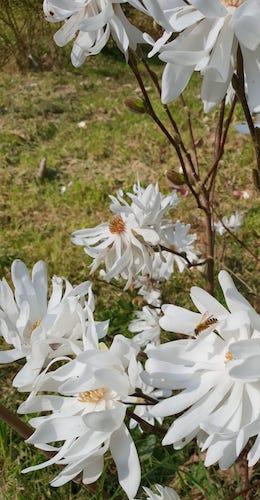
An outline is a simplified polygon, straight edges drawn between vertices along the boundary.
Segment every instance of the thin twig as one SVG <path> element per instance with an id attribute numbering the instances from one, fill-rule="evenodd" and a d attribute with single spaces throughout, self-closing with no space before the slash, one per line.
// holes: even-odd
<path id="1" fill-rule="evenodd" d="M 252 139 L 255 150 L 257 168 L 256 173 L 258 177 L 258 181 L 260 178 L 260 135 L 257 128 L 255 128 L 251 112 L 248 104 L 247 99 L 245 88 L 245 81 L 244 64 L 243 57 L 241 49 L 239 44 L 237 54 L 237 75 L 233 75 L 232 84 L 234 88 L 242 106 Z"/>
<path id="2" fill-rule="evenodd" d="M 138 83 L 146 104 L 147 110 L 148 113 L 166 137 L 175 150 L 179 159 L 182 169 L 186 184 L 187 184 L 191 192 L 196 200 L 198 208 L 201 208 L 202 210 L 206 210 L 205 206 L 201 202 L 200 198 L 197 193 L 193 186 L 193 183 L 190 179 L 182 154 L 180 146 L 178 142 L 170 133 L 163 123 L 161 121 L 155 112 L 141 75 L 138 69 L 137 64 L 134 53 L 130 51 L 128 63 L 134 74 Z"/>
<path id="3" fill-rule="evenodd" d="M 185 145 L 176 121 L 173 116 L 167 104 L 162 104 L 163 107 L 167 115 L 175 133 L 178 139 L 178 142 L 185 155 L 190 166 L 194 177 L 196 180 L 200 180 L 198 174 L 195 168 L 190 154 Z M 151 70 L 149 65 L 146 60 L 141 49 L 139 49 L 141 56 L 142 61 L 147 71 L 147 72 L 155 86 L 155 87 L 161 99 L 161 87 L 157 76 L 155 72 Z"/>
<path id="4" fill-rule="evenodd" d="M 146 400 L 152 404 L 154 405 L 158 403 L 158 400 L 148 395 L 143 393 L 140 389 L 136 389 L 136 391 L 133 395 L 133 396 L 142 398 Z"/>
<path id="5" fill-rule="evenodd" d="M 128 416 L 132 419 L 136 421 L 141 427 L 143 431 L 148 431 L 154 434 L 157 434 L 164 437 L 167 431 L 168 430 L 162 427 L 158 427 L 150 424 L 139 416 L 133 412 L 128 412 Z"/>
<path id="6" fill-rule="evenodd" d="M 216 157 L 214 162 L 211 168 L 206 175 L 201 185 L 201 188 L 206 185 L 209 180 L 216 170 L 223 155 L 228 133 L 232 120 L 237 102 L 237 97 L 235 96 L 232 103 L 229 114 L 226 121 L 225 122 L 224 126 L 224 130 L 218 156 Z M 209 189 L 210 191 L 211 186 L 210 184 Z"/>
<path id="7" fill-rule="evenodd" d="M 192 123 L 190 110 L 188 106 L 186 104 L 183 94 L 181 94 L 180 98 L 183 105 L 187 114 L 187 119 L 189 132 L 191 141 L 191 145 L 193 150 L 195 162 L 195 165 L 196 169 L 194 174 L 196 179 L 198 180 L 200 179 L 199 172 L 199 163 L 198 159 L 197 148 L 194 135 Z"/>
<path id="8" fill-rule="evenodd" d="M 202 266 L 208 263 L 208 259 L 202 260 L 204 261 L 195 262 L 191 262 L 188 258 L 186 252 L 179 252 L 169 247 L 161 245 L 159 245 L 160 250 L 162 251 L 166 251 L 182 258 L 186 261 L 188 269 L 189 268 Z"/>

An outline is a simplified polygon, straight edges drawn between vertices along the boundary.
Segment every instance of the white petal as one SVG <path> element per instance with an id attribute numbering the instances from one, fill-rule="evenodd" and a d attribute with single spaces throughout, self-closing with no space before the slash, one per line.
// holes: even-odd
<path id="1" fill-rule="evenodd" d="M 192 4 L 201 12 L 208 18 L 223 17 L 227 14 L 227 10 L 226 9 L 219 0 L 192 0 Z"/>
<path id="2" fill-rule="evenodd" d="M 211 314 L 218 315 L 222 316 L 227 314 L 227 310 L 213 297 L 207 292 L 200 288 L 195 286 L 191 288 L 191 291 L 190 295 L 193 302 L 197 308 L 201 313 L 209 312 Z"/>
<path id="3" fill-rule="evenodd" d="M 4 364 L 11 363 L 15 361 L 24 357 L 24 354 L 20 351 L 16 349 L 11 350 L 1 351 L 0 352 L 0 364 Z"/>
<path id="4" fill-rule="evenodd" d="M 111 453 L 116 465 L 118 474 L 119 482 L 126 493 L 129 499 L 133 499 L 137 492 L 140 484 L 141 476 L 140 465 L 138 455 L 133 441 L 125 425 L 123 425 L 111 436 L 110 447 Z"/>
<path id="5" fill-rule="evenodd" d="M 161 98 L 163 103 L 166 104 L 176 99 L 183 91 L 187 85 L 192 75 L 194 67 L 190 67 L 180 66 L 173 64 L 167 63 L 163 73 L 162 82 L 162 94 Z M 161 58 L 161 54 L 159 57 Z"/>
<path id="6" fill-rule="evenodd" d="M 82 434 L 87 430 L 82 417 L 78 416 L 68 417 L 54 417 L 46 418 L 46 419 L 36 430 L 32 435 L 27 441 L 28 442 L 34 444 L 47 443 L 55 441 L 60 441 L 69 439 L 74 438 Z"/>
<path id="7" fill-rule="evenodd" d="M 194 335 L 194 330 L 201 320 L 202 315 L 185 309 L 178 306 L 171 305 L 167 305 L 162 308 L 164 315 L 159 321 L 160 327 L 167 331 L 189 335 Z"/>

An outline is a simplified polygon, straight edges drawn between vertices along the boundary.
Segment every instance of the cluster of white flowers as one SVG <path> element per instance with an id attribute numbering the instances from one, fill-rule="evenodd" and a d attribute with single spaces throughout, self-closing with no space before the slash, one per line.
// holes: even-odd
<path id="1" fill-rule="evenodd" d="M 105 340 L 110 321 L 95 321 L 95 303 L 91 282 L 87 281 L 74 287 L 63 277 L 52 277 L 52 290 L 49 296 L 46 265 L 41 261 L 34 265 L 31 277 L 25 263 L 15 260 L 11 272 L 13 290 L 4 278 L 0 283 L 0 336 L 9 348 L 0 352 L 0 363 L 6 364 L 19 361 L 19 368 L 12 385 L 29 396 L 18 408 L 19 414 L 44 413 L 29 420 L 34 431 L 27 442 L 52 455 L 46 462 L 27 468 L 24 473 L 55 464 L 63 466 L 51 484 L 57 488 L 81 475 L 83 484 L 92 484 L 102 475 L 106 452 L 110 453 L 116 465 L 119 483 L 130 500 L 136 497 L 142 479 L 138 453 L 130 431 L 137 426 L 142 433 L 145 426 L 160 425 L 165 417 L 177 415 L 161 443 L 179 449 L 196 437 L 202 451 L 206 451 L 205 466 L 218 463 L 222 470 L 230 467 L 249 444 L 248 462 L 251 467 L 260 459 L 260 316 L 240 293 L 228 273 L 221 271 L 219 277 L 227 308 L 199 287 L 192 287 L 191 298 L 199 312 L 190 311 L 176 305 L 162 304 L 161 284 L 169 279 L 176 268 L 180 272 L 198 262 L 198 252 L 194 247 L 196 235 L 190 233 L 191 226 L 171 217 L 179 201 L 176 191 L 166 196 L 161 193 L 157 184 L 142 188 L 138 182 L 130 193 L 119 192 L 111 197 L 111 219 L 93 228 L 82 229 L 73 233 L 72 242 L 83 247 L 88 256 L 92 257 L 91 274 L 101 267 L 100 274 L 106 280 L 123 279 L 126 289 L 137 290 L 147 303 L 128 326 L 132 339 L 116 334 L 112 341 Z M 180 95 L 196 70 L 203 76 L 201 95 L 206 112 L 233 93 L 232 82 L 234 76 L 243 68 L 249 109 L 250 113 L 260 113 L 260 0 L 129 0 L 44 0 L 44 13 L 50 22 L 64 22 L 55 35 L 56 44 L 63 46 L 73 40 L 72 63 L 78 67 L 89 56 L 100 52 L 111 36 L 127 59 L 131 49 L 144 42 L 152 45 L 151 56 L 157 53 L 166 64 L 162 81 L 162 102 L 167 103 Z M 159 40 L 155 41 L 148 35 L 144 35 L 126 19 L 123 4 L 128 4 L 154 19 L 165 31 Z M 178 494 L 172 489 L 156 485 L 152 489 L 144 488 L 148 500 L 178 500 Z M 242 225 L 243 215 L 237 212 L 214 225 L 216 232 L 222 235 L 228 229 L 233 231 Z M 161 330 L 175 334 L 171 341 L 162 342 Z"/>
<path id="2" fill-rule="evenodd" d="M 29 472 L 54 464 L 63 465 L 61 471 L 51 484 L 57 488 L 81 474 L 84 485 L 92 483 L 102 475 L 105 454 L 109 451 L 116 465 L 119 482 L 130 500 L 135 497 L 140 486 L 141 476 L 138 454 L 130 431 L 142 422 L 152 425 L 162 423 L 164 417 L 179 414 L 165 435 L 163 443 L 179 449 L 196 437 L 203 451 L 207 450 L 205 466 L 218 462 L 220 467 L 225 469 L 233 464 L 252 437 L 256 438 L 248 454 L 249 465 L 254 465 L 260 457 L 260 317 L 245 298 L 239 293 L 227 272 L 221 271 L 219 279 L 226 300 L 227 308 L 202 289 L 193 286 L 190 295 L 199 312 L 192 312 L 175 305 L 163 305 L 161 309 L 146 306 L 129 325 L 129 330 L 135 334 L 131 340 L 117 333 L 109 345 L 98 341 L 107 334 L 108 322 L 94 321 L 94 298 L 90 281 L 74 287 L 63 278 L 54 277 L 49 301 L 46 265 L 40 261 L 33 267 L 32 277 L 22 261 L 15 261 L 12 266 L 13 292 L 5 280 L 0 281 L 0 332 L 6 342 L 15 348 L 0 352 L 0 361 L 5 364 L 25 357 L 24 365 L 14 378 L 13 385 L 20 391 L 29 393 L 28 398 L 19 406 L 18 413 L 25 414 L 44 412 L 42 416 L 31 419 L 30 423 L 35 430 L 27 441 L 42 450 L 54 452 L 49 460 L 24 471 Z M 147 489 L 148 498 L 178 498 L 176 492 L 157 486 L 160 497 Z M 161 344 L 161 329 L 187 336 Z M 145 368 L 137 358 L 142 348 L 147 358 Z"/>
<path id="3" fill-rule="evenodd" d="M 178 221 L 173 223 L 168 214 L 169 210 L 175 207 L 179 201 L 175 190 L 171 195 L 165 196 L 161 194 L 157 185 L 150 184 L 145 190 L 138 184 L 133 186 L 133 193 L 127 193 L 131 203 L 127 202 L 123 192 L 119 191 L 116 197 L 110 196 L 112 203 L 110 207 L 112 214 L 111 222 L 103 223 L 94 228 L 83 229 L 73 233 L 72 238 L 73 243 L 83 246 L 87 254 L 92 257 L 91 272 L 95 272 L 100 265 L 105 267 L 100 274 L 108 281 L 120 277 L 127 281 L 125 288 L 132 286 L 138 289 L 140 293 L 149 304 L 156 306 L 160 305 L 160 282 L 170 278 L 175 264 L 181 273 L 187 265 L 187 261 L 196 262 L 199 256 L 193 246 L 196 239 L 196 234 L 189 234 L 190 225 L 183 224 Z"/>
<path id="4" fill-rule="evenodd" d="M 0 363 L 9 363 L 24 358 L 24 365 L 19 370 L 13 381 L 13 386 L 20 391 L 29 393 L 28 399 L 19 406 L 18 413 L 27 414 L 47 411 L 47 415 L 31 419 L 30 423 L 35 430 L 28 442 L 43 450 L 55 452 L 47 462 L 29 468 L 25 471 L 37 470 L 54 463 L 65 466 L 52 482 L 52 486 L 60 486 L 82 473 L 83 483 L 88 484 L 96 481 L 102 473 L 105 453 L 109 450 L 116 464 L 120 484 L 131 500 L 135 497 L 140 483 L 140 467 L 137 451 L 125 423 L 127 409 L 130 405 L 135 411 L 135 403 L 142 401 L 142 405 L 135 412 L 151 423 L 155 420 L 150 415 L 146 400 L 134 395 L 137 389 L 143 390 L 143 394 L 151 395 L 155 398 L 162 394 L 169 395 L 164 391 L 156 391 L 142 382 L 140 375 L 143 370 L 142 365 L 136 359 L 140 349 L 137 343 L 120 335 L 115 335 L 112 344 L 108 347 L 102 342 L 98 342 L 106 335 L 109 321 L 98 322 L 94 320 L 94 299 L 91 283 L 86 282 L 74 287 L 63 278 L 53 277 L 52 282 L 52 292 L 48 301 L 48 285 L 46 265 L 41 261 L 34 265 L 31 277 L 24 263 L 16 260 L 11 267 L 14 292 L 5 280 L 1 280 L 0 293 L 0 332 L 3 340 L 14 349 L 0 351 Z M 62 445 L 52 446 L 62 441 Z M 132 419 L 130 427 L 134 427 Z"/>
<path id="5" fill-rule="evenodd" d="M 62 47 L 72 40 L 74 40 L 71 56 L 72 64 L 76 67 L 80 66 L 88 56 L 97 54 L 104 48 L 111 35 L 120 50 L 127 56 L 129 48 L 135 49 L 137 44 L 142 42 L 142 33 L 127 21 L 120 4 L 126 2 L 123 0 L 44 0 L 43 6 L 45 15 L 47 20 L 53 23 L 65 21 L 62 27 L 58 30 L 54 36 L 56 44 Z"/>
<path id="6" fill-rule="evenodd" d="M 191 298 L 200 313 L 193 312 L 174 305 L 164 305 L 162 309 L 164 314 L 159 321 L 161 327 L 170 332 L 186 335 L 186 339 L 174 340 L 158 346 L 152 346 L 146 351 L 149 358 L 146 364 L 146 373 L 142 376 L 145 382 L 163 390 L 178 391 L 170 397 L 160 402 L 151 411 L 155 417 L 164 417 L 181 413 L 174 421 L 164 438 L 163 444 L 173 444 L 175 449 L 181 449 L 196 436 L 203 451 L 207 450 L 205 465 L 209 466 L 217 462 L 222 469 L 227 469 L 233 464 L 247 444 L 251 437 L 257 437 L 248 454 L 249 465 L 253 466 L 260 457 L 260 317 L 244 297 L 239 293 L 227 272 L 221 270 L 219 279 L 226 301 L 227 309 L 205 291 L 197 287 L 191 288 Z"/>
<path id="7" fill-rule="evenodd" d="M 111 35 L 122 52 L 128 57 L 129 48 L 135 49 L 137 45 L 145 42 L 153 46 L 150 56 L 159 53 L 159 58 L 166 63 L 162 81 L 162 102 L 167 103 L 177 98 L 186 87 L 194 71 L 200 72 L 203 78 L 201 95 L 206 113 L 226 97 L 232 96 L 232 78 L 238 67 L 238 46 L 240 48 L 244 63 L 244 70 L 249 108 L 252 113 L 260 113 L 260 76 L 259 72 L 260 56 L 260 32 L 259 28 L 260 6 L 259 0 L 192 0 L 188 2 L 179 0 L 97 0 L 44 0 L 44 11 L 47 19 L 51 22 L 66 21 L 54 37 L 57 44 L 63 46 L 73 39 L 72 62 L 75 66 L 81 65 L 89 55 L 95 55 L 103 49 Z M 166 30 L 156 42 L 147 34 L 143 34 L 128 21 L 120 4 L 129 4 L 144 13 L 150 16 Z"/>
<path id="8" fill-rule="evenodd" d="M 171 396 L 171 390 L 154 387 L 144 381 L 144 368 L 137 355 L 160 344 L 161 329 L 159 323 L 162 313 L 160 306 L 160 282 L 170 278 L 174 268 L 174 262 L 182 272 L 186 263 L 184 255 L 196 261 L 197 254 L 192 246 L 197 236 L 189 235 L 190 226 L 171 221 L 169 210 L 176 207 L 179 201 L 175 191 L 167 196 L 162 195 L 157 185 L 151 184 L 144 190 L 138 182 L 127 196 L 121 191 L 111 198 L 112 220 L 95 228 L 78 231 L 72 235 L 72 241 L 83 246 L 87 253 L 93 258 L 92 271 L 104 263 L 103 274 L 107 280 L 121 276 L 138 289 L 137 280 L 142 280 L 140 293 L 150 302 L 128 326 L 133 338 L 129 339 L 119 334 L 114 336 L 112 343 L 99 342 L 106 336 L 110 321 L 99 322 L 94 319 L 95 301 L 91 282 L 87 281 L 74 287 L 64 278 L 53 276 L 52 281 L 52 290 L 49 297 L 46 263 L 39 261 L 33 267 L 31 275 L 24 263 L 18 260 L 14 261 L 11 271 L 13 290 L 4 278 L 0 283 L 0 333 L 3 339 L 12 349 L 0 351 L 0 362 L 5 364 L 24 359 L 13 381 L 13 386 L 21 392 L 29 393 L 28 399 L 19 406 L 18 413 L 24 414 L 44 412 L 42 416 L 31 419 L 30 423 L 35 430 L 27 441 L 40 449 L 54 452 L 49 460 L 36 466 L 30 467 L 25 471 L 37 470 L 52 464 L 64 465 L 61 471 L 51 484 L 59 487 L 82 473 L 82 482 L 88 484 L 96 481 L 103 471 L 104 455 L 109 450 L 115 462 L 120 484 L 130 499 L 134 498 L 139 488 L 141 476 L 138 455 L 126 423 L 130 430 L 138 426 L 143 433 L 141 422 L 154 425 L 156 420 L 161 425 L 163 418 L 152 415 L 151 407 L 160 400 Z M 153 284 L 147 296 L 148 279 Z M 177 254 L 169 252 L 172 248 Z M 131 414 L 126 413 L 130 407 Z"/>
<path id="9" fill-rule="evenodd" d="M 22 391 L 30 390 L 34 381 L 45 366 L 52 360 L 60 356 L 80 353 L 84 347 L 86 332 L 94 310 L 94 298 L 90 282 L 85 282 L 75 288 L 64 278 L 54 276 L 52 280 L 52 293 L 49 300 L 47 300 L 48 288 L 47 270 L 44 262 L 40 261 L 34 265 L 31 278 L 25 263 L 15 259 L 12 266 L 12 279 L 14 287 L 14 293 L 4 278 L 0 283 L 0 332 L 7 344 L 12 345 L 13 349 L 0 352 L 0 363 L 6 363 L 25 358 L 25 364 L 17 374 L 13 382 L 14 387 Z M 96 325 L 99 338 L 105 337 L 109 322 L 101 322 Z"/>
<path id="10" fill-rule="evenodd" d="M 153 47 L 151 55 L 159 51 L 159 56 L 161 60 L 167 63 L 164 71 L 162 89 L 162 100 L 166 103 L 175 99 L 186 87 L 194 71 L 199 71 L 203 77 L 201 96 L 206 112 L 222 101 L 229 91 L 233 76 L 237 69 L 238 53 L 239 44 L 243 57 L 249 107 L 252 112 L 258 113 L 260 104 L 259 86 L 260 82 L 259 68 L 260 46 L 260 32 L 259 28 L 260 4 L 258 0 L 211 0 L 207 2 L 203 0 L 193 0 L 189 2 L 177 1 L 162 2 L 165 16 L 168 16 L 172 30 L 166 30 L 161 39 L 156 42 L 148 36 L 144 37 Z M 177 38 L 167 43 L 175 32 L 180 33 Z"/>

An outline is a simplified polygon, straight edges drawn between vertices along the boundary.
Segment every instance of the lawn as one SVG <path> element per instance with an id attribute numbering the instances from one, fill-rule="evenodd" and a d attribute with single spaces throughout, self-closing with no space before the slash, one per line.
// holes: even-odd
<path id="1" fill-rule="evenodd" d="M 104 54 L 92 59 L 81 70 L 54 68 L 51 72 L 19 74 L 8 70 L 0 74 L 0 275 L 9 278 L 11 262 L 16 258 L 23 259 L 30 267 L 36 260 L 43 259 L 48 263 L 50 277 L 54 274 L 65 276 L 75 284 L 89 277 L 89 261 L 82 250 L 70 244 L 70 235 L 73 230 L 98 224 L 106 219 L 109 213 L 109 194 L 114 194 L 119 187 L 128 190 L 137 178 L 145 185 L 150 182 L 159 182 L 164 193 L 169 190 L 165 177 L 165 170 L 179 167 L 175 154 L 147 116 L 133 113 L 125 106 L 125 98 L 139 95 L 137 85 L 126 64 L 112 49 L 107 49 Z M 235 466 L 227 473 L 220 473 L 217 468 L 206 469 L 194 443 L 180 452 L 174 452 L 170 447 L 162 448 L 157 437 L 152 435 L 144 436 L 136 429 L 136 441 L 143 469 L 143 485 L 158 483 L 173 485 L 185 499 L 229 499 L 240 484 L 240 472 Z M 114 467 L 108 456 L 105 472 L 94 488 L 83 489 L 73 483 L 56 490 L 48 485 L 55 472 L 55 467 L 23 476 L 19 470 L 42 461 L 42 456 L 24 443 L 4 425 L 0 423 L 0 464 L 2 473 L 0 480 L 1 499 L 7 500 L 76 498 L 119 500 L 125 498 L 114 476 Z M 249 138 L 238 134 L 232 127 L 226 153 L 222 161 L 217 186 L 217 210 L 222 215 L 229 215 L 236 210 L 245 212 L 244 224 L 237 235 L 253 252 L 260 234 L 259 200 L 252 181 L 253 153 Z M 100 282 L 97 275 L 92 279 L 97 297 L 96 319 L 111 319 L 110 338 L 116 333 L 128 334 L 127 327 L 136 309 L 142 305 L 133 293 L 127 294 L 116 287 Z M 237 286 L 259 308 L 256 265 L 249 252 L 240 246 L 231 236 L 218 239 L 217 270 L 223 267 L 235 273 Z M 206 172 L 214 142 L 214 112 L 205 116 L 196 97 L 199 92 L 199 81 L 195 79 L 186 97 L 196 124 L 195 134 L 203 167 Z M 176 273 L 164 291 L 164 301 L 189 306 L 188 291 L 192 284 L 204 284 L 203 275 L 198 269 L 180 274 Z M 173 218 L 191 224 L 198 237 L 198 245 L 203 255 L 204 230 L 200 212 L 194 206 L 193 200 L 188 195 L 172 213 Z M 18 369 L 14 366 L 1 367 L 1 401 L 14 411 L 23 398 L 11 386 L 11 380 Z M 177 102 L 172 108 L 178 123 L 188 141 L 187 116 Z M 249 200 L 237 200 L 236 191 L 248 190 Z M 43 160 L 46 164 L 45 176 L 39 176 L 39 167 Z M 157 102 L 155 107 L 165 121 L 164 111 Z M 235 122 L 242 121 L 242 112 L 238 109 Z M 161 67 L 154 64 L 152 68 L 160 74 Z M 157 96 L 148 81 L 152 96 Z M 260 475 L 256 467 L 253 474 Z"/>

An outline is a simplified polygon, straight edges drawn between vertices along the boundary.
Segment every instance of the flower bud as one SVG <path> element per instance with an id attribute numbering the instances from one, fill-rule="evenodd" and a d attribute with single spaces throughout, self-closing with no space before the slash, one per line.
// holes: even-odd
<path id="1" fill-rule="evenodd" d="M 183 174 L 181 173 L 179 173 L 172 169 L 173 170 L 170 170 L 166 171 L 166 177 L 169 182 L 173 185 L 176 186 L 180 186 L 185 184 L 185 179 Z"/>
<path id="2" fill-rule="evenodd" d="M 132 112 L 140 114 L 144 114 L 147 112 L 147 108 L 145 103 L 143 99 L 134 97 L 130 97 L 125 100 L 126 107 L 127 106 Z"/>

